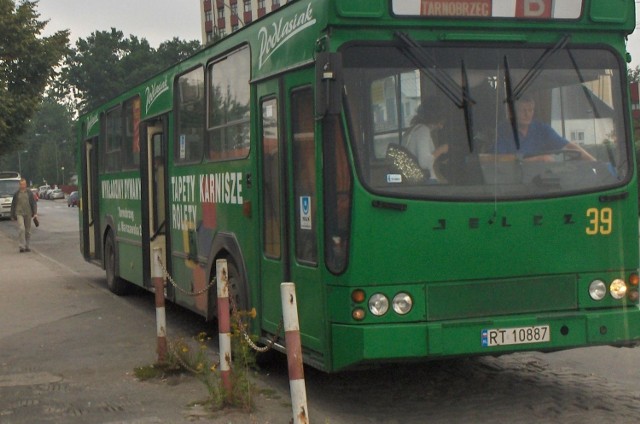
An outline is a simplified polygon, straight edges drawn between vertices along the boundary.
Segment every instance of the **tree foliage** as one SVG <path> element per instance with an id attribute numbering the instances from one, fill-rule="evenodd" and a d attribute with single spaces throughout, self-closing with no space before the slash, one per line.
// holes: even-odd
<path id="1" fill-rule="evenodd" d="M 629 68 L 627 74 L 629 83 L 636 82 L 640 82 L 640 66 L 636 66 L 635 68 Z"/>
<path id="2" fill-rule="evenodd" d="M 87 38 L 78 40 L 67 56 L 63 73 L 58 89 L 65 87 L 72 90 L 72 95 L 76 99 L 78 108 L 82 111 L 89 110 L 147 79 L 171 65 L 184 59 L 200 49 L 200 43 L 196 41 L 182 41 L 177 38 L 164 42 L 156 49 L 152 48 L 146 39 L 130 35 L 127 39 L 122 32 L 112 27 L 110 31 L 95 31 Z"/>
<path id="3" fill-rule="evenodd" d="M 74 118 L 78 113 L 100 104 L 147 79 L 171 65 L 185 59 L 201 48 L 199 41 L 183 41 L 177 38 L 163 42 L 157 49 L 152 48 L 146 39 L 130 35 L 127 39 L 119 30 L 97 31 L 85 39 L 79 39 L 72 48 L 68 47 L 68 31 L 61 31 L 48 38 L 39 37 L 47 22 L 38 22 L 37 1 L 21 0 L 0 0 L 0 169 L 19 171 L 36 185 L 45 181 L 54 184 L 61 184 L 64 176 L 67 184 L 76 167 L 76 144 L 74 140 L 75 125 Z M 47 95 L 42 96 L 47 87 Z"/>
<path id="4" fill-rule="evenodd" d="M 20 148 L 13 152 L 0 156 L 0 169 L 20 171 L 22 175 L 34 184 L 39 185 L 46 181 L 52 184 L 62 184 L 62 172 L 66 175 L 65 181 L 69 182 L 71 176 L 76 173 L 75 169 L 76 155 L 74 137 L 74 128 L 73 111 L 48 96 L 43 101 L 20 137 Z"/>
<path id="5" fill-rule="evenodd" d="M 55 69 L 67 50 L 69 31 L 60 31 L 49 37 L 40 37 L 47 22 L 38 20 L 39 15 L 36 10 L 37 2 L 31 1 L 22 1 L 16 6 L 15 0 L 0 0 L 0 62 L 0 152 L 6 153 L 16 150 L 19 146 L 19 136 L 24 133 L 41 100 L 47 84 L 55 74 Z"/>

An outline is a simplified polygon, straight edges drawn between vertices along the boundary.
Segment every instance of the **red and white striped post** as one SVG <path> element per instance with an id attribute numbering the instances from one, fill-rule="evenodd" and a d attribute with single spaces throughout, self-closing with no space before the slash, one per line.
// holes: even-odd
<path id="1" fill-rule="evenodd" d="M 153 249 L 153 271 L 152 278 L 155 294 L 156 317 L 157 335 L 157 360 L 159 364 L 165 362 L 167 353 L 167 342 L 166 319 L 165 305 L 164 284 L 164 276 L 161 265 L 160 260 L 162 252 L 161 248 L 157 247 Z"/>
<path id="2" fill-rule="evenodd" d="M 231 370 L 231 364 L 232 360 L 231 353 L 231 347 L 230 308 L 228 284 L 228 274 L 227 261 L 224 259 L 218 259 L 216 262 L 217 303 L 219 335 L 219 343 L 220 369 L 223 386 L 229 397 L 232 391 Z"/>
<path id="3" fill-rule="evenodd" d="M 293 424 L 309 424 L 309 416 L 308 412 L 306 392 L 299 326 L 297 303 L 295 288 L 295 284 L 290 282 L 285 282 L 281 284 L 281 296 L 283 315 L 290 387 L 292 404 L 293 420 Z"/>

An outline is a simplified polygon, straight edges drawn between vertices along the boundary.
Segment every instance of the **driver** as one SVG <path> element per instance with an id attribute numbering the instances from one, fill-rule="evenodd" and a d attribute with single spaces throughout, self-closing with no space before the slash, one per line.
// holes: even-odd
<path id="1" fill-rule="evenodd" d="M 554 161 L 553 156 L 549 153 L 561 151 L 575 151 L 579 153 L 580 159 L 594 161 L 595 158 L 579 146 L 570 142 L 561 136 L 550 126 L 534 119 L 535 107 L 535 101 L 531 96 L 525 95 L 515 103 L 515 108 L 520 148 L 518 152 L 514 138 L 513 131 L 511 125 L 503 125 L 498 132 L 497 154 L 510 154 L 521 153 L 527 161 Z"/>

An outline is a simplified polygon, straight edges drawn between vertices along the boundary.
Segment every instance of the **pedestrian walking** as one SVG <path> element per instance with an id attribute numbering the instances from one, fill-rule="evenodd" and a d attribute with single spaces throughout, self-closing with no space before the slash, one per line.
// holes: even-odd
<path id="1" fill-rule="evenodd" d="M 13 196 L 11 207 L 11 219 L 17 221 L 19 230 L 18 239 L 20 252 L 30 252 L 29 245 L 32 219 L 37 219 L 37 204 L 33 193 L 27 189 L 27 183 L 25 179 L 21 179 L 19 189 Z"/>

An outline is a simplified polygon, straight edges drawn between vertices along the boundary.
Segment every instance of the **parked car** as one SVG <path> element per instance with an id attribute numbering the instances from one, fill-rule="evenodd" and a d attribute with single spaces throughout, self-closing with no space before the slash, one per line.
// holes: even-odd
<path id="1" fill-rule="evenodd" d="M 60 199 L 64 199 L 65 197 L 65 193 L 60 189 L 53 189 L 49 195 L 49 199 L 51 200 Z"/>
<path id="2" fill-rule="evenodd" d="M 55 190 L 50 188 L 45 191 L 43 197 L 44 199 L 51 200 L 51 193 Z"/>
<path id="3" fill-rule="evenodd" d="M 67 203 L 68 207 L 74 207 L 79 205 L 79 196 L 77 191 L 73 191 L 69 196 L 67 199 Z"/>
<path id="4" fill-rule="evenodd" d="M 47 190 L 48 190 L 52 188 L 48 185 L 42 185 L 44 186 L 40 186 L 38 190 L 38 195 L 40 198 L 44 198 L 44 196 Z"/>

